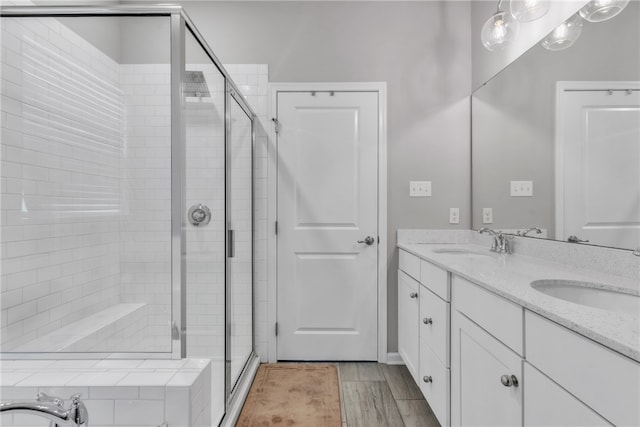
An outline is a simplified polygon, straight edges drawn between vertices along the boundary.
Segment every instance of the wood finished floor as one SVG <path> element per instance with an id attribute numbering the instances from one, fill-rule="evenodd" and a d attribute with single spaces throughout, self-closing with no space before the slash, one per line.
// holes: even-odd
<path id="1" fill-rule="evenodd" d="M 346 362 L 338 364 L 342 418 L 342 427 L 440 427 L 438 422 L 413 379 L 405 366 L 387 365 L 375 363 Z"/>

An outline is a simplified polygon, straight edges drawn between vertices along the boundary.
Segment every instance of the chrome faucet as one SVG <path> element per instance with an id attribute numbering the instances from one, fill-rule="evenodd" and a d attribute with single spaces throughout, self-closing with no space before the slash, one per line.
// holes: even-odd
<path id="1" fill-rule="evenodd" d="M 71 406 L 67 409 L 63 408 L 64 400 L 44 393 L 38 393 L 34 402 L 0 402 L 0 413 L 21 413 L 34 415 L 38 415 L 51 421 L 51 426 L 68 425 L 78 427 L 86 427 L 88 424 L 88 413 L 86 407 L 80 398 L 80 394 L 71 395 Z"/>
<path id="2" fill-rule="evenodd" d="M 537 235 L 538 234 L 542 234 L 542 230 L 540 228 L 536 227 L 533 227 L 529 228 L 523 232 L 518 231 L 518 233 L 517 234 L 522 237 L 526 236 L 529 232 L 535 231 Z"/>
<path id="3" fill-rule="evenodd" d="M 498 253 L 505 253 L 509 254 L 513 252 L 511 241 L 513 240 L 513 236 L 505 236 L 502 232 L 498 232 L 490 228 L 485 227 L 478 230 L 479 234 L 487 233 L 491 234 L 493 238 L 492 244 L 490 248 L 490 251 Z"/>
<path id="4" fill-rule="evenodd" d="M 640 258 L 640 247 L 639 247 L 634 250 L 633 250 L 632 254 L 635 256 L 639 256 Z"/>

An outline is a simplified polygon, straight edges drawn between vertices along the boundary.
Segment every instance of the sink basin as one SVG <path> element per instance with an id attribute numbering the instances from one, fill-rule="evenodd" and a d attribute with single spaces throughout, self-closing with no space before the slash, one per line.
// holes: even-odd
<path id="1" fill-rule="evenodd" d="M 623 290 L 618 290 L 609 286 L 596 283 L 566 280 L 538 280 L 532 282 L 531 285 L 534 289 L 547 295 L 577 304 L 584 305 L 605 310 L 624 313 L 639 316 L 640 312 L 640 295 L 629 293 Z"/>
<path id="2" fill-rule="evenodd" d="M 476 256 L 482 256 L 491 257 L 491 253 L 487 251 L 482 251 L 465 248 L 440 248 L 432 250 L 434 253 L 447 254 L 461 255 Z"/>

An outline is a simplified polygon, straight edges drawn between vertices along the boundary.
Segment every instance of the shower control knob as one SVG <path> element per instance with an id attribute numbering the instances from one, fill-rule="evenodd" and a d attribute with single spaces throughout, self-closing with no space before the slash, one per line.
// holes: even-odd
<path id="1" fill-rule="evenodd" d="M 206 225 L 210 222 L 211 216 L 210 209 L 206 205 L 198 204 L 191 207 L 188 212 L 188 220 L 192 225 L 197 227 Z"/>

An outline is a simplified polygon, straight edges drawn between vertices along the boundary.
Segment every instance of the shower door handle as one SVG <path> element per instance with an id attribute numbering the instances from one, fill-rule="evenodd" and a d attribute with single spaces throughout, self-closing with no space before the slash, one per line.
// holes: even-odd
<path id="1" fill-rule="evenodd" d="M 235 247 L 234 234 L 234 230 L 230 229 L 228 231 L 228 257 L 232 259 L 235 255 L 235 250 L 234 245 Z"/>

